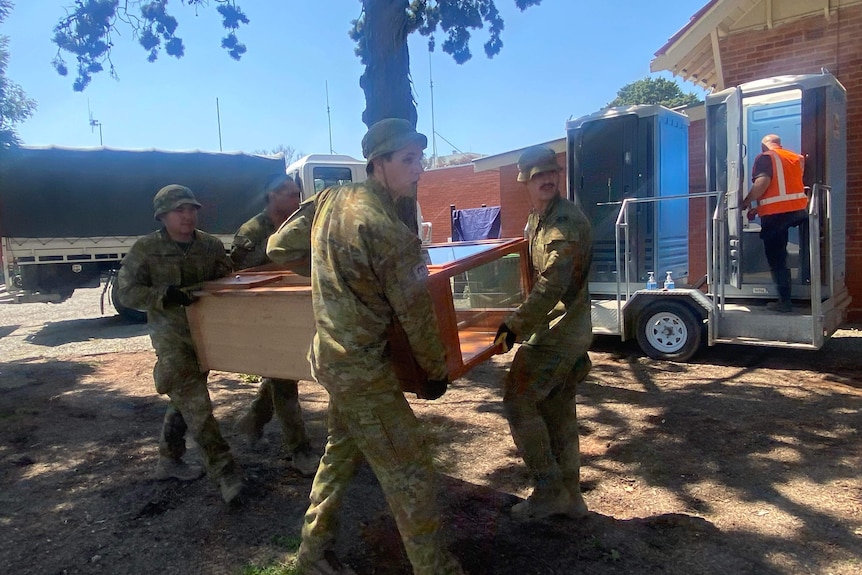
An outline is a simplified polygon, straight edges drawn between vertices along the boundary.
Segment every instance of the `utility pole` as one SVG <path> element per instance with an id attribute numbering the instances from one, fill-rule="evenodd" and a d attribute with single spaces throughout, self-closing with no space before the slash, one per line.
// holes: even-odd
<path id="1" fill-rule="evenodd" d="M 328 81 L 326 81 L 326 106 L 328 119 L 329 135 L 329 148 L 330 154 L 333 154 L 332 141 L 331 118 L 329 101 L 328 88 Z"/>
<path id="2" fill-rule="evenodd" d="M 219 148 L 219 152 L 223 151 L 222 146 L 222 137 L 221 130 L 220 117 L 219 100 L 216 96 L 216 100 L 217 120 L 218 126 Z"/>
<path id="3" fill-rule="evenodd" d="M 430 92 L 431 111 L 432 131 L 432 167 L 437 167 L 438 163 L 438 159 L 436 141 L 435 114 L 434 113 L 434 103 L 433 80 L 431 70 L 431 53 L 429 50 L 429 70 Z"/>

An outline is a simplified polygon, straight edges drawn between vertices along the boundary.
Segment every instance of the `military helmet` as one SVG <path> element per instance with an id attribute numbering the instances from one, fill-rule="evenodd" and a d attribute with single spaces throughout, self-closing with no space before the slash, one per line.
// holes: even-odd
<path id="1" fill-rule="evenodd" d="M 560 171 L 560 167 L 557 162 L 556 153 L 549 147 L 540 145 L 527 148 L 521 155 L 517 164 L 519 171 L 517 178 L 517 182 L 528 182 L 537 174 L 550 171 Z"/>
<path id="2" fill-rule="evenodd" d="M 200 208 L 201 204 L 196 200 L 194 194 L 188 187 L 176 184 L 173 184 L 162 187 L 156 194 L 153 199 L 154 213 L 154 217 L 157 221 L 160 216 L 177 208 L 182 205 L 188 204 Z"/>
<path id="3" fill-rule="evenodd" d="M 424 151 L 427 146 L 427 138 L 424 134 L 418 133 L 409 121 L 399 118 L 386 118 L 373 124 L 362 139 L 362 154 L 369 162 L 378 157 L 401 149 L 412 143 L 418 143 Z"/>

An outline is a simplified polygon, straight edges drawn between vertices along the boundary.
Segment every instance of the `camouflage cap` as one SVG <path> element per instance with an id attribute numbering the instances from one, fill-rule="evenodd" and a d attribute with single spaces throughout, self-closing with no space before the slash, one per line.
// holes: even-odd
<path id="1" fill-rule="evenodd" d="M 265 196 L 272 192 L 276 191 L 289 184 L 296 184 L 294 179 L 285 173 L 274 175 L 267 180 L 264 186 L 263 191 Z"/>
<path id="2" fill-rule="evenodd" d="M 412 143 L 418 143 L 424 151 L 427 146 L 427 136 L 417 132 L 409 121 L 399 118 L 388 118 L 379 121 L 372 125 L 362 140 L 362 153 L 369 163 L 374 159 L 385 154 L 397 151 Z"/>
<path id="3" fill-rule="evenodd" d="M 537 174 L 550 171 L 560 171 L 561 169 L 557 162 L 556 153 L 550 148 L 546 146 L 533 146 L 525 150 L 521 155 L 517 164 L 519 171 L 517 178 L 517 182 L 527 182 Z"/>
<path id="4" fill-rule="evenodd" d="M 154 211 L 154 217 L 157 221 L 160 216 L 177 208 L 182 205 L 188 204 L 200 208 L 201 204 L 196 200 L 192 191 L 187 187 L 176 184 L 171 184 L 160 189 L 154 197 L 153 201 Z"/>

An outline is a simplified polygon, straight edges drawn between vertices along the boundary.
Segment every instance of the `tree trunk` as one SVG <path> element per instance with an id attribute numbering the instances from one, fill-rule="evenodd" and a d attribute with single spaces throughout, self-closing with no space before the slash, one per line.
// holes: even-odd
<path id="1" fill-rule="evenodd" d="M 364 33 L 366 68 L 360 79 L 360 85 L 365 93 L 366 107 L 361 120 L 369 127 L 381 119 L 395 117 L 406 119 L 416 126 L 417 114 L 412 94 L 409 72 L 409 55 L 407 41 L 407 16 L 408 0 L 365 0 L 365 26 Z"/>
<path id="2" fill-rule="evenodd" d="M 361 118 L 367 127 L 382 119 L 394 117 L 406 119 L 415 127 L 417 122 L 417 113 L 412 94 L 409 72 L 409 54 L 407 42 L 407 17 L 408 0 L 365 0 L 365 28 L 364 33 L 366 68 L 359 81 L 365 95 L 366 106 Z M 416 198 L 400 198 L 396 205 L 399 217 L 414 233 L 418 233 Z"/>

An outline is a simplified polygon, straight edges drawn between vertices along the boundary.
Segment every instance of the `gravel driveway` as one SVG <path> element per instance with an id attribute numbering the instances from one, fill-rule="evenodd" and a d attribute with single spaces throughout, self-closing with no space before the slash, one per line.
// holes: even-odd
<path id="1" fill-rule="evenodd" d="M 142 351 L 151 349 L 150 343 L 145 324 L 132 324 L 127 322 L 116 313 L 106 296 L 104 316 L 100 312 L 100 303 L 102 288 L 77 289 L 70 299 L 59 304 L 41 303 L 15 304 L 0 304 L 0 361 L 5 362 L 40 357 L 55 357 L 85 355 L 116 351 Z"/>

